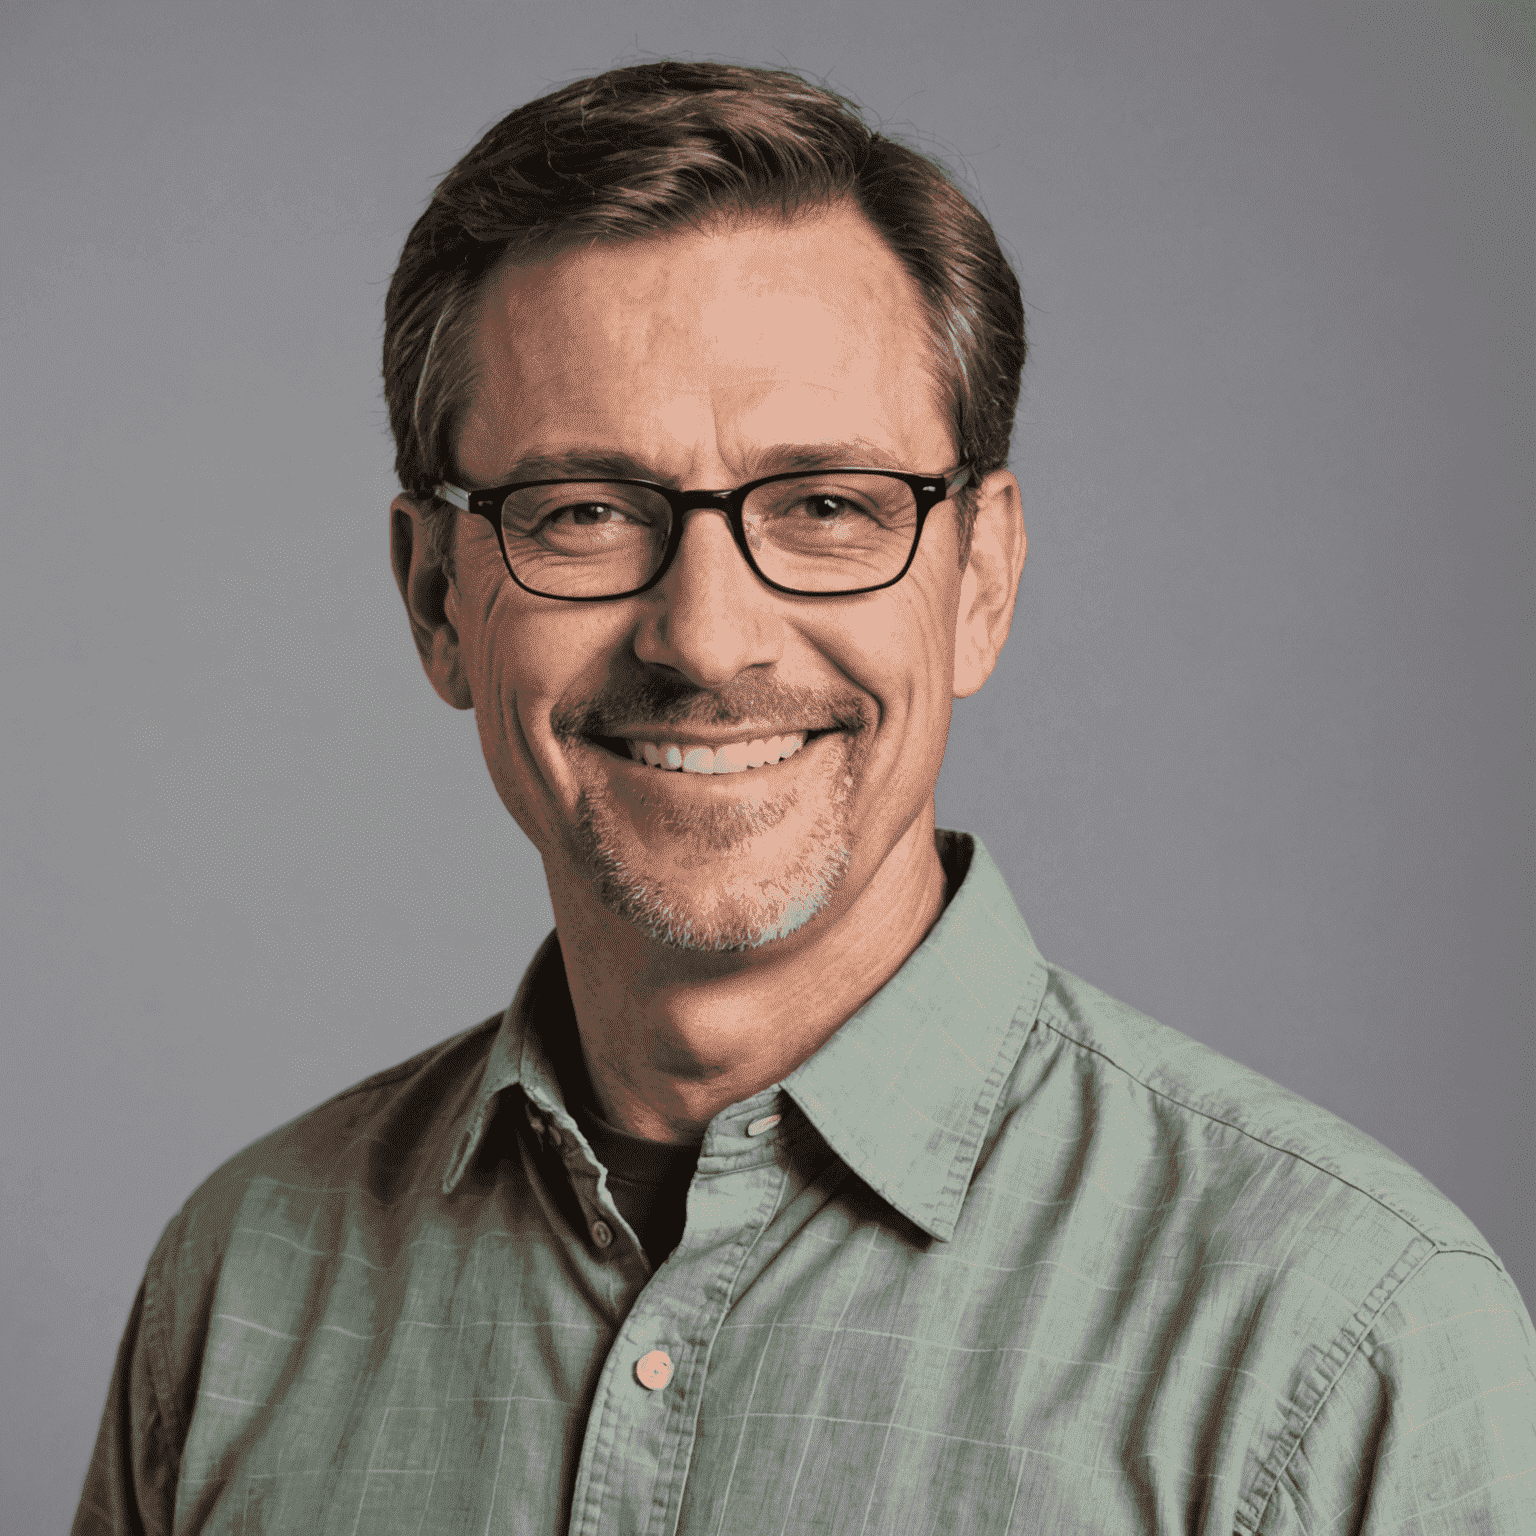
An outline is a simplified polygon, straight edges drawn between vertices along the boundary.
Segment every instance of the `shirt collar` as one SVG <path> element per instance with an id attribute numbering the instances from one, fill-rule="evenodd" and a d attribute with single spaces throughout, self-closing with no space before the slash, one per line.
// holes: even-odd
<path id="1" fill-rule="evenodd" d="M 535 1105 L 547 1113 L 566 1112 L 555 1068 L 544 1048 L 540 1025 L 549 1025 L 551 1012 L 562 1011 L 575 1023 L 557 933 L 552 931 L 536 951 L 507 1010 L 495 1037 L 465 1126 L 453 1150 L 442 1184 L 444 1195 L 451 1195 L 474 1158 L 495 1111 L 497 1098 L 506 1089 L 520 1086 Z"/>
<path id="2" fill-rule="evenodd" d="M 946 1242 L 952 1235 L 997 1099 L 1038 1013 L 1047 980 L 1046 968 L 999 872 L 979 841 L 964 834 L 940 831 L 937 844 L 954 894 L 937 923 L 892 979 L 780 1085 L 833 1149 L 878 1195 L 930 1235 Z M 556 935 L 551 934 L 534 957 L 495 1037 L 475 1100 L 444 1177 L 444 1193 L 451 1193 L 478 1149 L 501 1091 L 516 1085 L 545 1113 L 565 1113 L 557 1078 L 534 1023 L 552 1007 L 570 1011 Z"/>
<path id="3" fill-rule="evenodd" d="M 893 978 L 782 1085 L 845 1163 L 882 1197 L 931 1236 L 947 1241 L 951 1236 L 998 1097 L 1037 1017 L 1048 973 L 1000 873 L 979 841 L 961 833 L 939 832 L 939 849 L 956 891 L 938 922 Z"/>

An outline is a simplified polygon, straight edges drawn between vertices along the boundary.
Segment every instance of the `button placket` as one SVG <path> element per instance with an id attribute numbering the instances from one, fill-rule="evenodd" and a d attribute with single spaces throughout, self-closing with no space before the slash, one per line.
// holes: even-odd
<path id="1" fill-rule="evenodd" d="M 689 1195 L 689 1230 L 696 1235 L 642 1286 L 618 1329 L 603 1368 L 584 1435 L 573 1493 L 569 1528 L 573 1536 L 602 1536 L 614 1529 L 675 1530 L 692 1443 L 711 1351 L 737 1294 L 741 1267 L 778 1210 L 786 1174 L 764 1140 L 744 1138 L 746 1116 L 739 1113 L 713 1140 L 727 1144 L 723 1157 L 709 1137 Z M 617 1260 L 630 1246 L 616 1242 L 605 1255 L 586 1249 L 597 1262 Z M 754 1105 L 751 1124 L 774 1113 L 772 1100 Z M 655 1480 L 663 1468 L 670 1470 L 664 1487 Z M 595 1202 L 587 1201 L 589 1231 Z M 638 1248 L 633 1262 L 644 1265 Z"/>
<path id="2" fill-rule="evenodd" d="M 584 1157 L 577 1136 L 560 1131 L 550 1112 L 525 1101 L 525 1112 L 530 1126 L 552 1162 L 558 1164 L 562 1175 L 569 1180 L 579 1206 L 583 1212 L 587 1237 L 598 1252 L 596 1256 L 606 1262 L 622 1256 L 622 1247 L 616 1245 L 620 1232 L 603 1211 L 596 1192 L 597 1172 L 589 1163 L 590 1154 Z"/>

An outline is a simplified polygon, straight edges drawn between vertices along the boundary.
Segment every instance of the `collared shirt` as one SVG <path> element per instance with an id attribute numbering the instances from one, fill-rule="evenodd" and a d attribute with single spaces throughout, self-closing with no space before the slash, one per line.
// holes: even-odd
<path id="1" fill-rule="evenodd" d="M 970 839 L 940 834 L 954 899 L 891 982 L 784 1081 L 715 1116 L 704 1137 L 679 1245 L 655 1273 L 607 1192 L 606 1173 L 564 1105 L 542 1034 L 564 979 L 557 945 L 546 943 L 507 1014 L 361 1084 L 239 1154 L 195 1193 L 158 1244 L 130 1319 L 75 1531 L 437 1533 L 935 1533 L 1528 1532 L 1536 1529 L 1536 1411 L 1531 1320 L 1497 1258 L 1464 1216 L 1392 1154 L 1329 1115 L 1042 962 L 994 864 Z"/>

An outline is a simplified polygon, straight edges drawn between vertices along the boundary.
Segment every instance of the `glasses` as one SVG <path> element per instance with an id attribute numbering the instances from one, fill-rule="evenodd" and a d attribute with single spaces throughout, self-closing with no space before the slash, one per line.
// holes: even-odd
<path id="1" fill-rule="evenodd" d="M 674 490 L 647 481 L 562 479 L 521 482 L 478 491 L 440 483 L 434 493 L 459 509 L 484 517 L 495 529 L 508 572 L 519 587 L 534 595 L 569 601 L 608 601 L 636 595 L 656 586 L 677 556 L 688 510 L 705 507 L 725 513 L 740 552 L 756 575 L 773 590 L 795 596 L 851 596 L 880 590 L 900 580 L 910 569 L 928 513 L 970 480 L 968 465 L 942 475 L 928 476 L 860 468 L 842 468 L 772 475 L 729 490 Z"/>

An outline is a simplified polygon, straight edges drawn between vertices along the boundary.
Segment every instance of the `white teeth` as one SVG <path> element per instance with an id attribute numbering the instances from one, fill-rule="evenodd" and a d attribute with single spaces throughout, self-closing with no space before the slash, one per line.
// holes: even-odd
<path id="1" fill-rule="evenodd" d="M 726 744 L 716 749 L 706 747 L 632 740 L 625 742 L 631 757 L 636 761 L 666 770 L 702 774 L 736 773 L 778 762 L 791 756 L 805 744 L 805 732 L 796 732 L 743 742 Z"/>
<path id="2" fill-rule="evenodd" d="M 749 746 L 745 743 L 736 743 L 723 746 L 715 751 L 713 768 L 715 773 L 732 773 L 746 770 Z"/>

